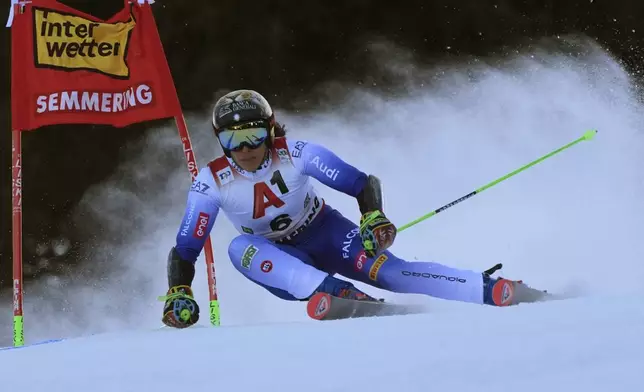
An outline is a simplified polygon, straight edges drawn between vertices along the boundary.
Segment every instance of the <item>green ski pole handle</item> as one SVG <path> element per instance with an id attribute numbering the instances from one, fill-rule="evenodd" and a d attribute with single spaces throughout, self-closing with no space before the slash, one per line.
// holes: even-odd
<path id="1" fill-rule="evenodd" d="M 597 130 L 589 130 L 577 139 L 545 155 L 540 158 L 529 163 L 514 171 L 491 182 L 451 202 L 421 217 L 398 228 L 398 233 L 443 211 L 466 200 L 503 181 L 548 158 L 582 141 L 593 139 L 597 132 Z"/>

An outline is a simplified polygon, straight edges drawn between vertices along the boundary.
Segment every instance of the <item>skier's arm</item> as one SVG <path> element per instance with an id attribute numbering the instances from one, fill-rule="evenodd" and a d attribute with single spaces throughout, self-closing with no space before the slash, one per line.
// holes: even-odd
<path id="1" fill-rule="evenodd" d="M 188 193 L 186 208 L 176 238 L 176 244 L 170 250 L 167 260 L 168 291 L 165 301 L 162 320 L 166 325 L 180 328 L 184 328 L 194 324 L 199 320 L 199 307 L 194 299 L 191 286 L 195 275 L 195 262 L 202 250 L 216 219 L 220 208 L 219 193 L 209 168 L 202 169 L 193 182 Z"/>
<path id="2" fill-rule="evenodd" d="M 344 161 L 329 149 L 321 145 L 301 140 L 289 141 L 289 151 L 301 173 L 315 178 L 327 186 L 351 196 L 356 197 L 362 214 L 371 211 L 382 211 L 383 207 L 380 180 L 373 175 L 368 175 Z"/>
<path id="3" fill-rule="evenodd" d="M 175 252 L 184 261 L 195 262 L 202 250 L 219 212 L 219 193 L 209 168 L 202 169 L 192 184 L 188 196 L 185 211 L 176 238 Z"/>
<path id="4" fill-rule="evenodd" d="M 289 143 L 290 154 L 294 158 L 295 166 L 300 168 L 301 173 L 315 178 L 324 184 L 334 189 L 355 197 L 362 215 L 360 223 L 360 233 L 366 254 L 371 257 L 391 246 L 396 236 L 397 231 L 395 227 L 384 214 L 382 193 L 380 180 L 373 175 L 369 175 L 345 162 L 330 150 L 320 145 L 299 140 Z"/>
<path id="5" fill-rule="evenodd" d="M 330 150 L 322 145 L 301 140 L 288 140 L 289 150 L 295 165 L 300 171 L 303 174 L 314 178 L 333 189 L 351 196 L 357 197 L 363 189 L 368 179 L 368 175 L 343 160 Z"/>

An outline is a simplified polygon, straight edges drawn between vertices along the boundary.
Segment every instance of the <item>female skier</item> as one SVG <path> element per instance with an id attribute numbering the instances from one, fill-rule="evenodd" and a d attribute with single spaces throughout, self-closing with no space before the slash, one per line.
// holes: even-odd
<path id="1" fill-rule="evenodd" d="M 432 262 L 412 262 L 401 259 L 387 250 L 395 240 L 397 229 L 383 212 L 380 180 L 348 164 L 327 148 L 308 141 L 286 139 L 284 128 L 276 120 L 270 105 L 262 95 L 252 90 L 236 90 L 225 95 L 215 104 L 212 115 L 212 126 L 225 154 L 212 161 L 199 172 L 188 193 L 186 210 L 176 238 L 176 245 L 171 248 L 167 263 L 169 289 L 161 320 L 170 327 L 183 328 L 193 325 L 199 318 L 199 307 L 193 297 L 191 287 L 195 272 L 195 263 L 220 211 L 224 212 L 240 233 L 229 245 L 228 254 L 235 268 L 250 280 L 284 300 L 306 300 L 318 291 L 335 296 L 363 300 L 375 300 L 335 274 L 396 293 L 420 293 L 443 299 L 501 306 L 517 304 L 521 300 L 515 291 L 522 283 L 501 278 L 496 279 L 489 276 L 496 269 L 480 272 L 458 269 Z M 356 198 L 361 215 L 359 227 L 324 202 L 311 185 L 311 176 L 325 185 Z M 185 309 L 189 309 L 190 317 L 186 317 Z"/>

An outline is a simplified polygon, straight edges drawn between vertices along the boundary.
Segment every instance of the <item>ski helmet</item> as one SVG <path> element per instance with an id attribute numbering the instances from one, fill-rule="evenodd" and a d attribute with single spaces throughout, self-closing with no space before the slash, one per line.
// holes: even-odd
<path id="1" fill-rule="evenodd" d="M 212 124 L 214 132 L 226 156 L 231 157 L 230 151 L 245 145 L 251 148 L 256 148 L 265 143 L 270 149 L 275 135 L 275 120 L 273 111 L 267 100 L 260 94 L 253 90 L 244 89 L 230 92 L 221 97 L 214 106 L 212 116 Z M 252 130 L 260 131 L 257 135 L 245 136 L 243 140 L 234 138 L 235 131 Z M 261 132 L 263 128 L 266 132 Z"/>

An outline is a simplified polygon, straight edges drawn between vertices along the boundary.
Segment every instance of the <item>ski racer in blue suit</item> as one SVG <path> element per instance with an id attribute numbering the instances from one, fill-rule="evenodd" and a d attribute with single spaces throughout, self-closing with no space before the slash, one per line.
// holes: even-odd
<path id="1" fill-rule="evenodd" d="M 362 300 L 376 300 L 347 281 L 339 278 L 335 274 L 392 292 L 424 294 L 441 299 L 502 306 L 518 303 L 520 299 L 513 293 L 522 282 L 489 276 L 495 269 L 482 272 L 459 269 L 434 262 L 404 260 L 387 251 L 396 238 L 397 229 L 383 211 L 380 179 L 354 167 L 323 146 L 306 140 L 294 140 L 286 137 L 283 126 L 277 123 L 271 106 L 263 96 L 252 90 L 237 90 L 220 97 L 213 110 L 212 125 L 224 152 L 200 171 L 188 193 L 186 210 L 167 260 L 168 296 L 164 306 L 162 321 L 168 326 L 183 328 L 195 324 L 199 318 L 199 307 L 193 297 L 191 287 L 195 272 L 194 265 L 220 213 L 224 213 L 240 233 L 229 244 L 228 253 L 233 266 L 250 281 L 262 286 L 271 293 L 285 300 L 304 301 L 317 292 L 324 292 L 334 296 Z M 355 224 L 325 202 L 312 185 L 310 178 L 316 179 L 326 186 L 355 198 L 361 214 L 360 225 Z"/>

